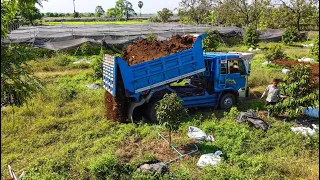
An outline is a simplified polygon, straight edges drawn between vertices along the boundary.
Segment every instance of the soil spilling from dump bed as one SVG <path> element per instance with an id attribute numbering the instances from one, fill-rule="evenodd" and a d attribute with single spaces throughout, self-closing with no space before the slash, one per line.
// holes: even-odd
<path id="1" fill-rule="evenodd" d="M 125 95 L 125 91 L 124 86 L 119 68 L 117 68 L 117 79 L 118 79 L 116 87 L 117 87 L 116 92 L 116 97 L 114 97 L 107 91 L 105 91 L 105 100 L 106 112 L 106 116 L 108 120 L 112 120 L 121 122 L 125 122 L 127 118 L 128 108 L 129 102 Z"/>
<path id="2" fill-rule="evenodd" d="M 139 63 L 144 62 L 164 56 L 192 48 L 193 42 L 193 38 L 192 36 L 188 36 L 182 37 L 178 35 L 175 36 L 173 36 L 170 40 L 164 41 L 160 41 L 154 40 L 150 41 L 146 40 L 139 40 L 135 43 L 137 44 L 130 45 L 122 52 L 121 57 L 124 60 L 131 66 Z"/>
<path id="3" fill-rule="evenodd" d="M 282 59 L 276 59 L 278 60 L 274 60 L 273 63 L 283 66 L 289 67 L 290 68 L 296 65 L 301 64 L 310 65 L 312 73 L 312 76 L 315 81 L 315 82 L 319 82 L 319 64 L 317 63 L 312 64 L 305 62 L 294 61 Z"/>
<path id="4" fill-rule="evenodd" d="M 177 35 L 166 41 L 160 41 L 154 40 L 150 41 L 144 40 L 137 40 L 136 44 L 130 45 L 122 52 L 121 57 L 124 60 L 131 66 L 139 63 L 149 61 L 160 57 L 179 52 L 192 48 L 193 42 L 193 36 L 188 36 L 182 37 Z M 116 97 L 113 97 L 109 92 L 105 91 L 105 96 L 106 116 L 108 120 L 113 120 L 121 122 L 125 122 L 127 119 L 128 110 L 129 102 L 128 98 L 125 96 L 125 90 L 121 75 L 119 67 L 117 69 L 117 82 Z"/>

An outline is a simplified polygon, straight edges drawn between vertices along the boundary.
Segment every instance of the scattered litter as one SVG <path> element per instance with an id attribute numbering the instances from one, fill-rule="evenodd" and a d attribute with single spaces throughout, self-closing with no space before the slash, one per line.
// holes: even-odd
<path id="1" fill-rule="evenodd" d="M 255 112 L 254 113 L 252 109 L 248 109 L 250 110 L 247 110 L 247 112 L 240 112 L 240 113 L 237 118 L 237 122 L 248 122 L 248 123 L 256 128 L 259 128 L 265 130 L 263 131 L 267 131 L 269 126 L 267 123 L 257 116 Z"/>
<path id="2" fill-rule="evenodd" d="M 85 85 L 87 88 L 92 89 L 96 89 L 100 88 L 100 85 L 98 84 L 89 84 Z"/>
<path id="3" fill-rule="evenodd" d="M 75 64 L 86 63 L 91 64 L 91 61 L 89 61 L 85 58 L 81 58 L 83 59 L 79 59 L 76 61 L 72 63 Z"/>
<path id="4" fill-rule="evenodd" d="M 303 114 L 304 114 L 310 117 L 315 118 L 319 118 L 319 107 L 308 107 L 303 110 Z"/>
<path id="5" fill-rule="evenodd" d="M 221 157 L 222 153 L 221 151 L 216 151 L 215 153 L 211 153 L 202 155 L 199 160 L 197 164 L 197 166 L 202 167 L 206 166 L 207 165 L 217 166 L 221 161 Z"/>
<path id="6" fill-rule="evenodd" d="M 313 47 L 315 45 L 313 44 L 300 44 L 304 47 Z"/>
<path id="7" fill-rule="evenodd" d="M 287 74 L 291 71 L 290 70 L 285 68 L 283 68 L 282 71 L 282 73 Z"/>
<path id="8" fill-rule="evenodd" d="M 250 48 L 247 50 L 251 52 L 252 51 L 257 51 L 262 49 L 256 48 L 257 49 Z"/>
<path id="9" fill-rule="evenodd" d="M 311 58 L 304 57 L 300 59 L 298 59 L 298 62 L 303 62 L 310 63 L 314 63 L 315 61 L 315 60 Z"/>
<path id="10" fill-rule="evenodd" d="M 168 169 L 164 162 L 159 162 L 157 163 L 149 164 L 147 163 L 140 166 L 137 170 L 139 172 L 146 173 L 150 172 L 154 174 L 152 175 L 159 174 L 164 174 L 168 172 Z"/>
<path id="11" fill-rule="evenodd" d="M 261 64 L 263 65 L 271 64 L 271 61 L 266 61 Z"/>
<path id="12" fill-rule="evenodd" d="M 316 130 L 319 129 L 317 125 L 313 124 L 312 125 L 313 129 L 312 129 L 308 127 L 292 127 L 291 130 L 296 133 L 300 133 L 304 136 L 312 136 L 316 135 Z"/>
<path id="13" fill-rule="evenodd" d="M 189 126 L 189 129 L 187 134 L 189 138 L 196 139 L 194 140 L 201 141 L 209 141 L 214 142 L 215 140 L 213 136 L 211 135 L 207 136 L 205 132 L 198 128 L 193 126 Z"/>

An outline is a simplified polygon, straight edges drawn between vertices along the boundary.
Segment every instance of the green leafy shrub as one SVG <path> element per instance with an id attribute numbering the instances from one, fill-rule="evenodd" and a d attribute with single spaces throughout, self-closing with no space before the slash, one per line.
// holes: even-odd
<path id="1" fill-rule="evenodd" d="M 66 66 L 70 64 L 73 60 L 74 59 L 70 56 L 66 54 L 60 53 L 59 52 L 57 56 L 53 58 L 56 65 L 59 66 Z"/>
<path id="2" fill-rule="evenodd" d="M 33 70 L 27 62 L 30 57 L 27 52 L 28 51 L 27 47 L 22 47 L 18 45 L 10 45 L 6 47 L 1 46 L 1 103 L 12 105 L 22 106 L 28 99 L 32 97 L 33 94 L 37 92 L 41 92 L 42 88 L 42 84 L 38 78 L 33 75 Z"/>
<path id="3" fill-rule="evenodd" d="M 109 154 L 105 154 L 90 165 L 90 169 L 94 175 L 96 179 L 100 180 L 109 179 L 119 179 L 121 172 L 121 168 L 118 161 L 117 157 L 113 155 Z"/>
<path id="4" fill-rule="evenodd" d="M 253 25 L 249 25 L 245 28 L 244 43 L 244 44 L 250 47 L 255 47 L 258 42 L 258 33 L 255 26 Z"/>
<path id="5" fill-rule="evenodd" d="M 289 97 L 273 106 L 266 107 L 276 113 L 281 114 L 287 112 L 290 118 L 301 114 L 304 107 L 311 107 L 316 105 L 318 101 L 318 96 L 316 92 L 317 88 L 315 83 L 312 77 L 312 74 L 310 66 L 300 64 L 295 66 L 284 78 L 284 82 L 280 84 L 281 92 L 284 96 L 285 95 Z"/>
<path id="6" fill-rule="evenodd" d="M 208 35 L 203 41 L 203 46 L 208 48 L 206 49 L 209 51 L 216 51 L 220 43 L 220 38 L 219 33 L 216 29 L 215 31 L 206 31 L 205 33 L 209 34 Z"/>
<path id="7" fill-rule="evenodd" d="M 92 64 L 91 62 L 91 66 L 94 71 L 94 77 L 95 79 L 99 79 L 102 78 L 103 74 L 103 56 L 95 56 L 93 59 Z"/>
<path id="8" fill-rule="evenodd" d="M 278 59 L 284 59 L 286 56 L 283 50 L 281 45 L 275 44 L 277 45 L 272 45 L 271 47 L 266 50 L 265 50 L 264 54 L 266 61 L 272 61 Z"/>
<path id="9" fill-rule="evenodd" d="M 292 45 L 293 43 L 298 41 L 299 32 L 297 28 L 295 27 L 288 27 L 290 28 L 286 28 L 286 29 L 282 36 L 282 42 L 288 45 Z"/>
<path id="10" fill-rule="evenodd" d="M 152 17 L 151 17 L 147 20 L 150 22 L 155 22 L 153 23 L 160 22 L 159 18 L 156 16 Z"/>
<path id="11" fill-rule="evenodd" d="M 158 11 L 157 13 L 159 18 L 163 23 L 168 22 L 168 19 L 172 16 L 173 16 L 172 10 L 171 12 L 169 9 L 165 8 L 163 8 L 162 11 Z"/>
<path id="12" fill-rule="evenodd" d="M 314 44 L 313 42 L 314 45 L 311 49 L 311 54 L 316 57 L 319 62 L 319 35 L 317 35 L 317 36 L 314 40 Z"/>
<path id="13" fill-rule="evenodd" d="M 147 38 L 147 42 L 149 42 L 153 41 L 157 39 L 155 35 L 151 33 L 149 34 L 148 34 Z"/>
<path id="14" fill-rule="evenodd" d="M 165 94 L 163 98 L 163 99 L 160 100 L 160 104 L 156 105 L 157 117 L 160 123 L 164 125 L 165 127 L 169 132 L 169 144 L 171 145 L 171 133 L 179 129 L 179 127 L 183 120 L 187 115 L 187 109 L 185 109 L 182 105 L 182 100 L 178 98 L 177 94 L 176 93 L 172 93 L 170 94 Z"/>

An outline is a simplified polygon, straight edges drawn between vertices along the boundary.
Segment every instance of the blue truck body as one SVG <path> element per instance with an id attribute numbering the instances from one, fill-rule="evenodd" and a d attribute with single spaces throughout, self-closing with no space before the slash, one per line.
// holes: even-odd
<path id="1" fill-rule="evenodd" d="M 132 109 L 145 103 L 148 103 L 151 98 L 160 98 L 166 93 L 175 92 L 182 99 L 184 107 L 217 107 L 223 94 L 228 93 L 238 97 L 240 89 L 246 89 L 247 85 L 246 83 L 249 73 L 247 65 L 243 62 L 242 67 L 242 73 L 228 73 L 228 66 L 233 60 L 242 61 L 241 57 L 237 54 L 207 52 L 203 52 L 202 41 L 207 35 L 202 33 L 195 41 L 192 48 L 187 50 L 145 62 L 130 66 L 120 57 L 114 57 L 106 54 L 103 66 L 103 87 L 113 96 L 117 96 L 116 92 L 117 80 L 117 71 L 120 71 L 125 90 L 125 95 L 132 100 L 132 102 L 139 105 L 132 106 Z M 200 77 L 209 83 L 210 87 L 204 88 L 200 88 L 190 85 L 180 87 L 170 86 L 171 83 L 190 77 Z"/>

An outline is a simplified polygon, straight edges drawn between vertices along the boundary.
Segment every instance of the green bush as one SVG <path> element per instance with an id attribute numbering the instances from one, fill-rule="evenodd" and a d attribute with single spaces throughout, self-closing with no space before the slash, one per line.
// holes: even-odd
<path id="1" fill-rule="evenodd" d="M 249 25 L 245 28 L 244 43 L 244 44 L 250 47 L 255 47 L 257 45 L 258 41 L 258 33 L 255 26 L 253 25 Z"/>
<path id="2" fill-rule="evenodd" d="M 310 66 L 300 64 L 295 66 L 284 78 L 284 82 L 280 84 L 281 94 L 288 96 L 287 98 L 273 106 L 267 107 L 268 109 L 272 109 L 275 113 L 279 114 L 288 113 L 289 117 L 293 117 L 301 114 L 304 107 L 313 107 L 317 104 L 319 96 L 316 92 L 317 92 L 316 85 L 312 77 L 312 74 Z"/>
<path id="3" fill-rule="evenodd" d="M 319 62 L 319 35 L 317 35 L 317 36 L 314 40 L 314 44 L 313 42 L 314 45 L 311 49 L 311 54 L 316 57 Z"/>
<path id="4" fill-rule="evenodd" d="M 99 79 L 102 78 L 103 74 L 103 56 L 95 56 L 93 59 L 92 64 L 91 62 L 91 66 L 94 71 L 94 77 L 95 79 Z"/>
<path id="5" fill-rule="evenodd" d="M 266 61 L 272 61 L 278 59 L 283 59 L 287 56 L 286 55 L 283 50 L 281 45 L 275 44 L 277 45 L 272 45 L 271 47 L 264 51 L 264 54 Z"/>
<path id="6" fill-rule="evenodd" d="M 58 53 L 59 54 L 55 57 L 53 57 L 54 61 L 57 66 L 66 66 L 70 64 L 73 60 L 74 59 L 70 56 L 66 54 Z"/>
<path id="7" fill-rule="evenodd" d="M 147 38 L 147 42 L 149 42 L 153 41 L 157 39 L 155 35 L 151 33 L 149 34 L 148 34 Z"/>
<path id="8" fill-rule="evenodd" d="M 214 31 L 206 31 L 205 33 L 209 34 L 208 35 L 203 41 L 203 47 L 207 47 L 207 51 L 216 51 L 220 43 L 220 36 L 218 31 L 216 30 Z"/>
<path id="9" fill-rule="evenodd" d="M 286 28 L 286 29 L 282 36 L 282 42 L 288 45 L 292 45 L 293 43 L 298 41 L 299 33 L 298 29 L 295 27 L 288 27 L 290 28 Z"/>
<path id="10" fill-rule="evenodd" d="M 156 16 L 152 17 L 151 17 L 147 20 L 150 22 L 155 22 L 153 23 L 160 22 L 159 18 Z"/>
<path id="11" fill-rule="evenodd" d="M 106 154 L 102 156 L 90 165 L 90 169 L 94 175 L 97 180 L 114 179 L 119 179 L 121 172 L 121 168 L 118 161 L 117 157 L 113 155 L 109 154 Z"/>

